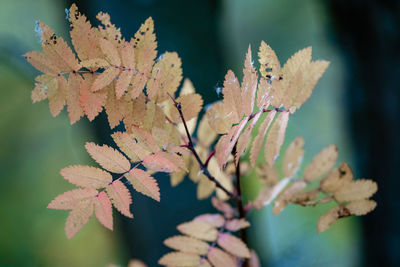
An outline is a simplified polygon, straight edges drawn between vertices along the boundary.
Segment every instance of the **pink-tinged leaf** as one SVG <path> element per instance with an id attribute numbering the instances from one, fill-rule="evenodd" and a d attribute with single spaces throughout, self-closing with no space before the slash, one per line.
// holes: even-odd
<path id="1" fill-rule="evenodd" d="M 233 217 L 235 212 L 231 205 L 221 200 L 216 197 L 212 197 L 212 203 L 213 207 L 220 211 L 220 212 L 224 213 L 224 216 L 229 219 Z"/>
<path id="2" fill-rule="evenodd" d="M 100 146 L 88 141 L 85 146 L 86 149 L 92 158 L 101 166 L 105 169 L 111 172 L 116 173 L 122 173 L 126 172 L 130 170 L 130 163 L 128 159 L 119 152 L 111 147 L 106 145 Z"/>
<path id="3" fill-rule="evenodd" d="M 66 79 L 62 76 L 57 76 L 56 80 L 58 85 L 56 89 L 56 90 L 53 91 L 54 88 L 49 88 L 47 94 L 49 101 L 49 105 L 50 111 L 53 117 L 55 117 L 61 112 L 64 107 L 66 103 L 67 93 L 68 89 L 67 87 L 67 83 Z"/>
<path id="4" fill-rule="evenodd" d="M 218 228 L 223 226 L 225 224 L 225 220 L 223 216 L 220 214 L 203 214 L 194 218 L 193 221 L 198 221 L 206 223 Z"/>
<path id="5" fill-rule="evenodd" d="M 288 123 L 289 117 L 289 112 L 283 112 L 279 114 L 279 115 L 272 126 L 267 138 L 264 151 L 266 162 L 272 166 L 277 158 L 284 140 L 286 129 Z"/>
<path id="6" fill-rule="evenodd" d="M 160 196 L 159 187 L 157 181 L 148 173 L 147 172 L 140 169 L 132 169 L 132 170 L 125 174 L 125 176 L 129 182 L 130 182 L 135 190 L 141 193 L 154 199 L 159 202 L 160 200 Z"/>
<path id="7" fill-rule="evenodd" d="M 203 222 L 197 221 L 189 221 L 191 222 L 186 222 L 181 224 L 177 226 L 178 231 L 179 231 L 184 234 L 199 239 L 211 242 L 216 240 L 218 236 L 218 231 L 214 227 L 209 224 Z"/>
<path id="8" fill-rule="evenodd" d="M 80 99 L 79 101 L 80 95 L 79 91 L 80 87 L 80 83 L 82 82 L 82 78 L 79 74 L 75 73 L 71 73 L 68 78 L 68 86 L 67 99 L 66 97 L 68 115 L 71 124 L 73 124 L 79 120 L 84 114 L 84 112 L 80 104 Z"/>
<path id="9" fill-rule="evenodd" d="M 254 250 L 251 250 L 251 255 L 249 261 L 249 267 L 261 267 L 260 261 L 258 256 Z"/>
<path id="10" fill-rule="evenodd" d="M 130 218 L 133 218 L 133 214 L 130 211 L 130 205 L 132 202 L 131 194 L 130 193 L 126 186 L 119 180 L 115 180 L 112 184 L 107 187 L 106 188 L 106 192 L 112 203 L 117 210 L 122 214 Z"/>
<path id="11" fill-rule="evenodd" d="M 94 198 L 97 195 L 98 191 L 94 189 L 88 188 L 84 188 L 82 189 L 76 189 L 69 191 L 66 192 L 58 196 L 53 200 L 52 199 L 51 203 L 46 207 L 52 209 L 64 210 L 68 210 L 72 209 L 82 200 Z"/>
<path id="12" fill-rule="evenodd" d="M 170 159 L 166 158 L 163 151 L 163 153 L 157 152 L 157 153 L 150 155 L 143 159 L 143 164 L 145 167 L 154 171 L 161 172 L 168 172 L 168 173 L 180 171 L 179 167 L 172 161 Z"/>
<path id="13" fill-rule="evenodd" d="M 207 254 L 209 247 L 208 243 L 191 237 L 185 236 L 179 235 L 181 236 L 174 236 L 169 238 L 164 241 L 164 245 L 175 250 L 181 251 L 182 252 L 200 255 L 204 255 Z"/>
<path id="14" fill-rule="evenodd" d="M 112 180 L 112 176 L 107 172 L 101 169 L 89 166 L 74 165 L 76 166 L 70 166 L 62 169 L 60 172 L 63 177 L 71 183 L 81 187 L 98 189 L 107 186 Z"/>
<path id="15" fill-rule="evenodd" d="M 238 123 L 243 115 L 242 110 L 242 105 L 241 92 L 238 79 L 237 78 L 233 72 L 233 71 L 229 70 L 228 71 L 225 77 L 223 92 L 224 97 L 223 102 L 225 109 L 231 111 L 232 115 L 230 116 L 232 124 L 233 123 Z"/>
<path id="16" fill-rule="evenodd" d="M 48 74 L 57 74 L 61 71 L 60 70 L 57 66 L 53 65 L 49 58 L 46 54 L 36 51 L 27 52 L 24 56 L 30 64 L 41 72 Z"/>
<path id="17" fill-rule="evenodd" d="M 112 137 L 114 141 L 122 152 L 123 152 L 129 157 L 132 162 L 136 162 L 142 160 L 151 153 L 136 142 L 133 136 L 125 132 L 116 132 L 112 134 Z"/>
<path id="18" fill-rule="evenodd" d="M 102 38 L 102 39 L 99 40 L 100 47 L 107 61 L 111 64 L 115 66 L 120 66 L 121 64 L 121 59 L 120 57 L 117 49 L 111 41 Z"/>
<path id="19" fill-rule="evenodd" d="M 241 102 L 242 107 L 242 111 L 246 116 L 250 116 L 252 114 L 254 106 L 255 98 L 257 87 L 258 75 L 255 68 L 253 66 L 252 60 L 251 49 L 250 44 L 246 56 L 245 63 L 245 67 L 243 70 L 243 75 L 244 73 L 243 80 L 241 86 L 242 104 Z"/>
<path id="20" fill-rule="evenodd" d="M 239 219 L 234 219 L 227 221 L 226 226 L 225 226 L 227 230 L 234 232 L 244 228 L 246 228 L 250 226 L 250 223 L 243 218 Z"/>
<path id="21" fill-rule="evenodd" d="M 239 124 L 233 127 L 232 128 L 228 133 L 228 134 L 220 138 L 216 146 L 216 153 L 215 155 L 218 161 L 220 168 L 226 163 L 240 135 L 247 123 L 249 117 L 244 117 L 240 122 Z"/>
<path id="22" fill-rule="evenodd" d="M 268 81 L 268 80 L 262 77 L 261 78 L 258 85 L 257 96 L 257 105 L 260 110 L 265 109 L 266 109 L 270 106 L 271 102 L 271 94 L 272 86 Z"/>
<path id="23" fill-rule="evenodd" d="M 91 91 L 94 92 L 98 91 L 109 85 L 110 83 L 114 81 L 114 80 L 118 75 L 120 73 L 120 69 L 118 67 L 114 67 L 112 66 L 104 70 L 104 72 L 98 75 L 95 79 L 91 87 Z"/>
<path id="24" fill-rule="evenodd" d="M 259 128 L 258 133 L 253 142 L 250 152 L 250 161 L 252 166 L 254 167 L 260 151 L 264 141 L 265 136 L 275 116 L 276 112 L 275 110 L 269 112 L 268 116 L 266 117 L 262 123 Z"/>
<path id="25" fill-rule="evenodd" d="M 250 252 L 247 246 L 242 240 L 235 236 L 228 233 L 220 233 L 217 240 L 218 245 L 230 253 L 238 257 L 243 258 L 250 258 Z"/>
<path id="26" fill-rule="evenodd" d="M 81 83 L 80 90 L 80 95 L 79 100 L 82 108 L 90 121 L 92 121 L 102 110 L 105 103 L 107 97 L 106 92 L 102 91 L 97 92 L 93 93 L 90 89 L 95 77 L 94 74 L 88 74 L 84 75 L 84 79 Z"/>
<path id="27" fill-rule="evenodd" d="M 104 190 L 98 194 L 94 201 L 94 205 L 95 213 L 96 217 L 99 221 L 102 224 L 107 228 L 111 230 L 113 230 L 112 206 L 111 202 L 108 197 Z"/>
<path id="28" fill-rule="evenodd" d="M 237 259 L 220 249 L 215 247 L 212 248 L 211 247 L 207 255 L 209 260 L 213 266 L 218 267 L 237 266 Z"/>
<path id="29" fill-rule="evenodd" d="M 94 207 L 93 203 L 94 199 L 90 199 L 82 200 L 77 204 L 77 206 L 73 208 L 68 217 L 66 221 L 65 227 L 65 231 L 68 238 L 69 239 L 71 239 L 75 234 L 79 232 L 83 225 L 87 223 L 93 213 Z"/>
<path id="30" fill-rule="evenodd" d="M 151 152 L 157 152 L 160 150 L 158 146 L 157 142 L 154 138 L 151 133 L 148 132 L 135 126 L 131 129 L 133 136 L 142 147 Z"/>
<path id="31" fill-rule="evenodd" d="M 117 99 L 120 99 L 127 91 L 133 75 L 133 72 L 134 71 L 125 69 L 126 70 L 122 70 L 121 74 L 119 76 L 115 86 L 115 92 Z"/>
<path id="32" fill-rule="evenodd" d="M 251 137 L 252 132 L 256 124 L 262 113 L 261 112 L 257 112 L 253 118 L 250 122 L 250 123 L 239 138 L 237 142 L 237 145 L 235 157 L 235 164 L 237 165 L 239 161 L 240 156 L 244 153 L 247 148 L 248 145 Z"/>

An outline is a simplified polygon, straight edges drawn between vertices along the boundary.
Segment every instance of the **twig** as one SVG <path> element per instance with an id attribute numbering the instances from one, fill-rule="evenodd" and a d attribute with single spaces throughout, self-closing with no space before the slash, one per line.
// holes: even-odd
<path id="1" fill-rule="evenodd" d="M 193 144 L 192 138 L 183 115 L 182 110 L 181 104 L 177 102 L 176 101 L 169 93 L 167 93 L 171 99 L 174 103 L 174 105 L 178 111 L 183 124 L 185 129 L 188 140 L 188 144 L 186 146 L 192 153 L 196 159 L 199 165 L 201 170 L 206 177 L 211 181 L 215 183 L 215 185 L 230 197 L 236 201 L 240 200 L 240 197 L 239 197 L 226 189 L 215 177 L 211 175 L 206 165 L 202 161 L 196 151 Z"/>

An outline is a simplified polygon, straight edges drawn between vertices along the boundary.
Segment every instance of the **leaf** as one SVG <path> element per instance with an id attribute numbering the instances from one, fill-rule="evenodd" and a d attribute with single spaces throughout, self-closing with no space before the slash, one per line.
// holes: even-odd
<path id="1" fill-rule="evenodd" d="M 84 188 L 82 189 L 76 189 L 69 191 L 66 192 L 58 196 L 53 200 L 52 199 L 51 203 L 46 207 L 52 209 L 64 210 L 68 210 L 72 209 L 82 200 L 90 199 L 96 196 L 97 194 L 97 190 L 90 188 Z"/>
<path id="2" fill-rule="evenodd" d="M 184 267 L 189 266 L 198 266 L 200 262 L 200 256 L 198 255 L 180 252 L 171 252 L 167 254 L 166 254 L 161 258 L 159 259 L 158 264 L 166 266 Z"/>
<path id="3" fill-rule="evenodd" d="M 174 95 L 182 79 L 182 75 L 181 60 L 176 52 L 165 52 L 153 67 L 152 73 L 150 78 L 147 84 L 147 92 L 150 99 L 157 97 L 157 102 L 161 102 L 169 98 L 167 94 Z"/>
<path id="4" fill-rule="evenodd" d="M 213 266 L 217 267 L 236 266 L 237 266 L 237 260 L 233 257 L 222 250 L 218 248 L 214 247 L 210 249 L 207 255 L 209 260 Z"/>
<path id="5" fill-rule="evenodd" d="M 98 189 L 107 186 L 112 180 L 112 176 L 107 172 L 97 168 L 89 166 L 76 165 L 74 166 L 70 166 L 62 169 L 60 172 L 63 177 L 71 183 L 82 187 Z"/>
<path id="6" fill-rule="evenodd" d="M 143 164 L 146 168 L 159 172 L 165 172 L 169 173 L 173 172 L 177 172 L 180 170 L 179 168 L 174 161 L 168 156 L 173 154 L 169 154 L 166 152 L 158 152 L 156 153 L 148 156 L 143 159 Z"/>
<path id="7" fill-rule="evenodd" d="M 260 68 L 260 72 L 263 77 L 267 79 L 275 79 L 279 78 L 280 74 L 280 63 L 273 49 L 267 44 L 263 41 L 261 41 L 261 43 L 258 54 L 259 58 Z"/>
<path id="8" fill-rule="evenodd" d="M 374 194 L 375 194 L 377 190 L 377 186 L 376 182 L 373 181 L 368 179 L 361 179 L 347 183 L 336 191 L 334 192 L 334 196 L 336 200 L 341 202 L 346 201 L 353 201 L 357 200 L 366 199 L 370 197 Z"/>
<path id="9" fill-rule="evenodd" d="M 112 82 L 113 82 L 120 72 L 120 69 L 115 67 L 111 67 L 104 70 L 104 71 L 96 77 L 92 85 L 90 90 L 93 92 L 99 91 L 100 90 L 107 86 Z"/>
<path id="10" fill-rule="evenodd" d="M 235 236 L 228 233 L 220 233 L 218 236 L 217 242 L 219 246 L 227 251 L 232 254 L 241 258 L 250 258 L 250 252 L 247 246 L 242 240 Z"/>
<path id="11" fill-rule="evenodd" d="M 94 205 L 95 213 L 96 217 L 99 221 L 102 224 L 107 228 L 111 230 L 113 230 L 112 206 L 111 202 L 108 197 L 104 190 L 97 195 L 97 196 L 94 200 Z"/>
<path id="12" fill-rule="evenodd" d="M 199 255 L 203 255 L 207 254 L 209 247 L 208 243 L 205 242 L 191 237 L 185 236 L 174 236 L 169 238 L 164 241 L 164 245 L 175 250 L 176 250 L 187 253 Z"/>
<path id="13" fill-rule="evenodd" d="M 198 181 L 197 193 L 197 197 L 199 200 L 207 198 L 213 193 L 216 187 L 215 183 L 209 180 L 209 178 L 203 175 L 199 175 L 200 179 Z"/>
<path id="14" fill-rule="evenodd" d="M 359 216 L 364 215 L 370 212 L 375 209 L 376 205 L 377 205 L 375 201 L 371 200 L 364 199 L 360 200 L 356 200 L 351 202 L 346 205 L 346 208 L 349 210 L 352 215 L 356 215 Z"/>
<path id="15" fill-rule="evenodd" d="M 247 148 L 249 142 L 251 137 L 252 132 L 256 124 L 262 113 L 261 112 L 257 112 L 250 122 L 249 124 L 242 134 L 239 138 L 237 142 L 237 146 L 235 156 L 235 164 L 237 165 L 239 161 L 240 156 L 244 153 Z"/>
<path id="16" fill-rule="evenodd" d="M 103 68 L 111 66 L 109 65 L 111 64 L 104 59 L 102 58 L 93 58 L 81 62 L 81 66 L 84 68 L 93 69 L 91 70 L 96 70 L 99 68 Z"/>
<path id="17" fill-rule="evenodd" d="M 67 91 L 67 95 L 66 99 L 68 115 L 71 124 L 73 124 L 78 121 L 80 120 L 80 119 L 84 114 L 84 112 L 80 104 L 80 94 L 79 92 L 82 80 L 83 80 L 81 76 L 79 74 L 75 73 L 71 73 L 68 78 Z"/>
<path id="18" fill-rule="evenodd" d="M 112 42 L 106 39 L 100 39 L 99 42 L 100 47 L 104 55 L 106 60 L 113 66 L 120 66 L 121 64 L 121 59 L 120 57 L 117 49 Z"/>
<path id="19" fill-rule="evenodd" d="M 217 136 L 217 133 L 211 128 L 206 116 L 203 116 L 201 120 L 200 121 L 199 126 L 197 132 L 197 136 L 199 141 L 203 146 L 208 147 L 213 143 Z"/>
<path id="20" fill-rule="evenodd" d="M 61 70 L 51 62 L 51 60 L 46 54 L 36 51 L 32 51 L 23 55 L 26 60 L 34 67 L 41 72 L 54 75 L 54 74 L 58 74 Z"/>
<path id="21" fill-rule="evenodd" d="M 68 238 L 69 239 L 71 239 L 75 234 L 79 232 L 83 225 L 87 223 L 93 213 L 93 199 L 87 199 L 85 200 L 81 200 L 76 207 L 73 208 L 68 217 L 66 221 L 65 227 L 65 231 Z"/>
<path id="22" fill-rule="evenodd" d="M 253 142 L 250 152 L 250 161 L 252 166 L 254 167 L 256 163 L 258 156 L 264 141 L 265 136 L 275 116 L 276 112 L 275 110 L 271 110 L 260 126 L 258 130 L 258 133 Z"/>
<path id="23" fill-rule="evenodd" d="M 259 258 L 254 250 L 251 250 L 251 254 L 249 262 L 249 267 L 261 267 L 261 266 Z"/>
<path id="24" fill-rule="evenodd" d="M 283 161 L 283 168 L 284 176 L 287 177 L 293 177 L 297 172 L 300 166 L 304 153 L 304 139 L 300 137 L 297 137 L 289 146 L 286 151 L 285 154 Z"/>
<path id="25" fill-rule="evenodd" d="M 267 185 L 271 186 L 275 185 L 278 181 L 278 173 L 275 167 L 265 163 L 261 163 L 263 164 L 259 164 L 256 169 L 256 173 L 258 174 L 260 181 L 266 184 Z"/>
<path id="26" fill-rule="evenodd" d="M 203 101 L 202 97 L 198 94 L 186 94 L 176 99 L 176 102 L 180 103 L 182 108 L 183 118 L 184 116 L 185 121 L 188 121 L 193 118 L 197 117 L 199 112 L 201 111 L 203 103 Z M 176 123 L 180 123 L 181 119 L 179 113 L 176 109 L 172 109 L 171 112 L 171 120 Z"/>
<path id="27" fill-rule="evenodd" d="M 77 6 L 74 3 L 69 10 L 69 14 L 68 18 L 71 23 L 71 29 L 70 33 L 73 46 L 79 57 L 82 61 L 90 59 L 99 58 L 102 54 L 102 53 L 98 45 L 98 31 L 96 28 L 92 28 L 91 23 L 87 20 L 86 16 L 78 12 Z"/>
<path id="28" fill-rule="evenodd" d="M 274 215 L 278 215 L 289 203 L 292 199 L 306 187 L 306 183 L 302 180 L 297 180 L 292 184 L 285 189 L 279 196 L 277 200 L 275 200 L 273 210 Z"/>
<path id="29" fill-rule="evenodd" d="M 258 74 L 253 66 L 253 63 L 251 53 L 251 48 L 249 44 L 248 50 L 245 61 L 245 67 L 243 70 L 243 80 L 241 86 L 241 109 L 245 116 L 249 116 L 253 113 L 255 97 L 257 88 Z"/>
<path id="30" fill-rule="evenodd" d="M 148 132 L 144 130 L 137 127 L 132 127 L 132 131 L 133 137 L 137 140 L 138 144 L 142 145 L 144 149 L 145 149 L 151 152 L 157 152 L 160 150 L 158 146 L 157 142 L 152 135 Z"/>
<path id="31" fill-rule="evenodd" d="M 47 25 L 42 22 L 38 22 L 38 27 L 41 33 L 42 48 L 47 57 L 52 65 L 56 66 L 59 70 L 66 71 L 77 71 L 80 67 L 79 63 L 71 49 L 66 42 L 62 38 L 55 35 L 54 31 L 50 29 Z"/>
<path id="32" fill-rule="evenodd" d="M 132 162 L 136 162 L 142 160 L 147 156 L 151 153 L 150 152 L 137 143 L 133 137 L 129 134 L 125 132 L 114 132 L 112 135 L 113 140 L 117 144 L 118 148 L 128 156 Z"/>
<path id="33" fill-rule="evenodd" d="M 124 173 L 130 170 L 130 163 L 121 153 L 114 149 L 106 145 L 101 146 L 94 144 L 96 143 L 87 142 L 85 146 L 86 149 L 92 158 L 101 166 L 105 169 L 111 172 L 116 173 Z"/>
<path id="34" fill-rule="evenodd" d="M 215 148 L 216 154 L 215 152 L 215 157 L 217 158 L 220 169 L 226 163 L 241 133 L 246 125 L 248 121 L 249 117 L 244 117 L 240 122 L 239 124 L 232 127 L 228 134 L 220 138 Z"/>
<path id="35" fill-rule="evenodd" d="M 50 111 L 53 117 L 56 117 L 61 111 L 64 107 L 66 103 L 67 91 L 67 83 L 66 79 L 62 76 L 57 76 L 59 77 L 55 78 L 57 82 L 57 87 L 49 87 L 47 93 L 47 94 L 49 101 L 49 105 Z"/>
<path id="36" fill-rule="evenodd" d="M 328 211 L 323 215 L 319 218 L 317 227 L 318 229 L 318 233 L 324 232 L 325 231 L 329 229 L 330 225 L 334 223 L 340 218 L 346 217 L 350 216 L 349 210 L 343 206 L 341 205 L 333 208 Z"/>
<path id="37" fill-rule="evenodd" d="M 209 224 L 203 222 L 197 221 L 191 221 L 189 222 L 183 223 L 177 226 L 178 231 L 179 231 L 184 234 L 199 239 L 212 242 L 216 240 L 218 235 L 218 231 L 212 226 Z"/>
<path id="38" fill-rule="evenodd" d="M 260 110 L 267 109 L 271 104 L 271 100 L 277 101 L 276 100 L 276 96 L 274 96 L 274 99 L 271 99 L 272 94 L 274 91 L 272 88 L 272 82 L 262 77 L 261 78 L 258 85 L 257 96 L 257 105 Z"/>
<path id="39" fill-rule="evenodd" d="M 241 91 L 238 80 L 235 75 L 231 70 L 228 70 L 227 74 L 226 74 L 224 83 L 224 87 L 222 91 L 224 96 L 223 102 L 225 110 L 229 110 L 230 119 L 232 124 L 238 123 L 241 119 L 243 115 L 242 110 L 242 100 Z"/>
<path id="40" fill-rule="evenodd" d="M 197 216 L 192 220 L 194 221 L 198 221 L 206 223 L 212 225 L 212 226 L 217 228 L 221 227 L 225 224 L 225 220 L 223 216 L 220 214 L 204 214 Z"/>
<path id="41" fill-rule="evenodd" d="M 170 174 L 170 182 L 172 187 L 174 187 L 180 184 L 184 179 L 187 173 L 185 171 L 181 171 L 179 172 L 175 172 Z"/>
<path id="42" fill-rule="evenodd" d="M 220 134 L 224 134 L 228 132 L 231 128 L 232 122 L 231 123 L 231 118 L 233 113 L 226 110 L 225 109 L 225 105 L 221 102 L 216 102 L 208 109 L 206 115 L 210 126 L 216 133 Z"/>
<path id="43" fill-rule="evenodd" d="M 141 261 L 136 259 L 131 259 L 128 264 L 128 267 L 146 267 L 148 266 Z"/>
<path id="44" fill-rule="evenodd" d="M 102 110 L 106 100 L 107 95 L 104 91 L 92 92 L 90 89 L 94 80 L 94 74 L 88 74 L 84 75 L 84 79 L 81 83 L 80 88 L 80 95 L 79 100 L 82 108 L 90 121 L 92 121 Z"/>
<path id="45" fill-rule="evenodd" d="M 279 155 L 280 149 L 283 143 L 288 122 L 289 118 L 289 112 L 281 112 L 278 116 L 272 125 L 267 137 L 264 151 L 266 162 L 272 166 L 278 157 Z"/>
<path id="46" fill-rule="evenodd" d="M 235 212 L 231 205 L 215 197 L 212 198 L 212 203 L 213 207 L 223 213 L 224 213 L 224 216 L 229 219 L 233 217 Z"/>
<path id="47" fill-rule="evenodd" d="M 227 230 L 234 232 L 244 228 L 246 228 L 250 226 L 250 223 L 243 218 L 239 219 L 234 219 L 227 221 L 226 225 L 225 226 Z"/>
<path id="48" fill-rule="evenodd" d="M 115 180 L 110 185 L 106 187 L 106 192 L 112 203 L 117 210 L 122 214 L 130 218 L 134 218 L 131 212 L 130 211 L 130 205 L 132 202 L 131 194 L 124 184 L 119 180 Z"/>
<path id="49" fill-rule="evenodd" d="M 352 181 L 354 176 L 350 168 L 346 163 L 342 162 L 339 168 L 336 168 L 331 171 L 327 176 L 321 180 L 320 185 L 321 189 L 325 192 L 329 192 L 333 193 L 334 192 L 343 186 L 347 183 Z"/>
<path id="50" fill-rule="evenodd" d="M 147 82 L 147 80 L 151 73 L 152 69 L 157 53 L 156 48 L 157 46 L 156 37 L 154 33 L 154 22 L 150 16 L 135 34 L 134 42 L 133 44 L 136 61 L 136 66 L 138 73 L 133 76 L 132 83 L 132 98 L 136 98 L 142 91 Z"/>
<path id="51" fill-rule="evenodd" d="M 160 200 L 160 194 L 158 184 L 156 180 L 145 171 L 144 171 L 140 169 L 136 169 L 134 168 L 124 175 L 127 179 L 132 185 L 135 190 L 141 193 L 154 199 L 159 202 Z"/>
<path id="52" fill-rule="evenodd" d="M 312 163 L 311 163 L 305 168 L 304 175 L 304 179 L 307 181 L 312 181 L 327 173 L 333 166 L 335 164 L 338 154 L 336 145 L 330 145 L 324 149 L 318 154 L 314 157 Z"/>

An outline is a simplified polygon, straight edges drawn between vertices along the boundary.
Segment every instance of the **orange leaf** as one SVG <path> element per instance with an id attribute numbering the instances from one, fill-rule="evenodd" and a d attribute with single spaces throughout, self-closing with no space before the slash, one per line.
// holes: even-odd
<path id="1" fill-rule="evenodd" d="M 69 191 L 66 192 L 58 196 L 53 200 L 52 199 L 51 203 L 46 207 L 51 209 L 68 210 L 73 209 L 81 200 L 90 199 L 96 196 L 97 194 L 97 190 L 90 188 L 85 188 L 81 189 L 76 189 Z"/>
<path id="2" fill-rule="evenodd" d="M 177 172 L 180 170 L 178 166 L 170 159 L 165 156 L 169 153 L 165 152 L 158 152 L 156 153 L 148 156 L 143 159 L 143 164 L 146 168 L 159 172 Z"/>
<path id="3" fill-rule="evenodd" d="M 251 48 L 249 44 L 248 50 L 245 61 L 245 67 L 243 70 L 243 75 L 244 73 L 243 80 L 241 86 L 242 107 L 242 111 L 246 116 L 250 116 L 253 111 L 255 98 L 257 87 L 258 75 L 255 68 L 253 66 L 251 51 Z"/>
<path id="4" fill-rule="evenodd" d="M 282 146 L 284 140 L 286 129 L 288 123 L 289 117 L 289 112 L 284 112 L 280 113 L 275 121 L 271 127 L 266 140 L 265 149 L 264 151 L 266 162 L 272 166 L 276 160 L 279 154 L 281 146 Z"/>
<path id="5" fill-rule="evenodd" d="M 88 74 L 84 75 L 84 79 L 81 83 L 80 90 L 80 104 L 85 113 L 91 122 L 102 110 L 105 103 L 106 97 L 107 96 L 105 92 L 95 92 L 93 93 L 90 89 L 94 79 L 94 74 Z"/>
<path id="6" fill-rule="evenodd" d="M 82 82 L 82 78 L 79 74 L 75 73 L 71 73 L 68 78 L 68 88 L 67 99 L 66 97 L 68 115 L 70 120 L 70 123 L 73 124 L 79 120 L 84 114 L 84 112 L 80 104 L 80 95 L 79 91 L 81 82 Z"/>

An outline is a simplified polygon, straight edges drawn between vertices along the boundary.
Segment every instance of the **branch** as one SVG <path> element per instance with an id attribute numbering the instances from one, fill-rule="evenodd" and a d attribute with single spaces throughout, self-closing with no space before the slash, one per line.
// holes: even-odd
<path id="1" fill-rule="evenodd" d="M 220 189 L 230 197 L 236 201 L 240 201 L 240 197 L 239 197 L 226 189 L 215 177 L 211 175 L 207 167 L 208 161 L 207 164 L 203 163 L 196 151 L 194 147 L 191 135 L 188 129 L 187 124 L 183 116 L 181 104 L 177 102 L 176 101 L 169 93 L 167 93 L 174 103 L 175 108 L 178 110 L 181 119 L 185 129 L 186 134 L 188 139 L 188 143 L 186 146 L 192 153 L 196 159 L 199 165 L 201 170 L 206 177 L 211 181 L 215 183 L 216 187 Z"/>

